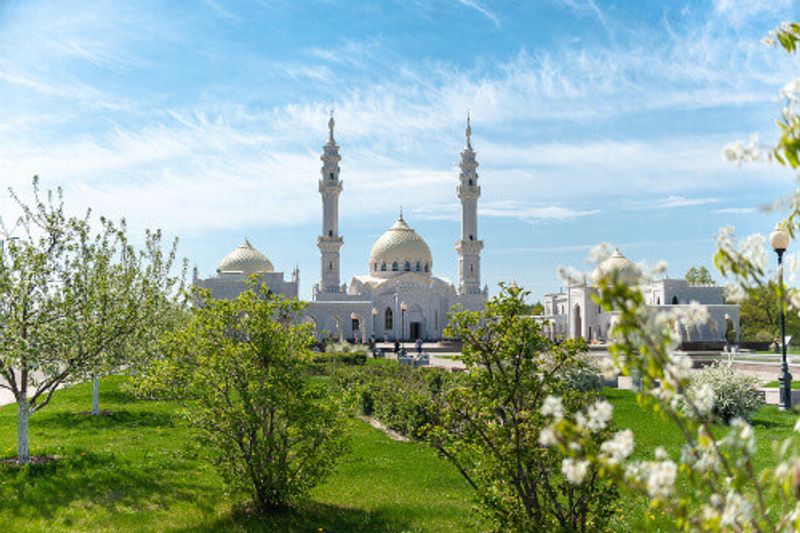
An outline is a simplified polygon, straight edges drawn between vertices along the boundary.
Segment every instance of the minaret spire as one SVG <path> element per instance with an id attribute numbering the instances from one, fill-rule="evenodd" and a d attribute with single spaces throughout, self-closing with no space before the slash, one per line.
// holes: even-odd
<path id="1" fill-rule="evenodd" d="M 315 300 L 334 299 L 340 297 L 344 287 L 340 285 L 340 249 L 343 244 L 343 238 L 339 235 L 338 220 L 338 198 L 343 189 L 342 182 L 339 178 L 341 157 L 334 136 L 335 121 L 331 109 L 328 123 L 329 135 L 328 141 L 323 147 L 321 175 L 319 182 L 319 191 L 322 197 L 323 212 L 322 217 L 322 233 L 318 239 L 318 245 L 321 255 L 321 276 L 319 284 L 315 286 L 314 295 Z"/>
<path id="2" fill-rule="evenodd" d="M 467 117 L 466 136 L 467 148 L 472 148 L 471 143 L 471 129 L 470 112 L 468 109 Z"/>

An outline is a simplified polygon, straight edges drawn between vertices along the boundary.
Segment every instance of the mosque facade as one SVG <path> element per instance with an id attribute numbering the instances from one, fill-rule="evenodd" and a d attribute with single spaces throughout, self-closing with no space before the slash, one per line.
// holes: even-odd
<path id="1" fill-rule="evenodd" d="M 611 256 L 598 266 L 591 275 L 570 282 L 565 291 L 544 295 L 544 313 L 536 318 L 542 323 L 545 334 L 552 339 L 583 338 L 590 342 L 607 343 L 608 333 L 618 318 L 618 312 L 606 312 L 593 300 L 603 277 L 615 273 L 619 279 L 638 284 L 647 305 L 653 314 L 670 312 L 678 307 L 698 303 L 707 309 L 710 319 L 704 324 L 690 328 L 680 324 L 675 324 L 676 334 L 683 344 L 692 343 L 718 343 L 726 341 L 726 332 L 731 328 L 738 342 L 740 331 L 740 309 L 738 305 L 725 303 L 722 287 L 714 285 L 691 285 L 684 279 L 667 279 L 644 280 L 638 266 L 627 258 L 617 249 Z"/>
<path id="2" fill-rule="evenodd" d="M 481 253 L 484 242 L 478 238 L 477 204 L 481 193 L 475 152 L 471 144 L 471 124 L 467 119 L 466 145 L 461 154 L 459 182 L 456 190 L 462 206 L 461 236 L 454 246 L 458 257 L 458 285 L 434 274 L 434 261 L 428 244 L 405 220 L 401 211 L 397 220 L 375 242 L 369 254 L 366 274 L 354 276 L 349 285 L 341 282 L 340 255 L 344 242 L 339 226 L 339 197 L 343 190 L 339 164 L 341 158 L 334 134 L 335 121 L 331 115 L 328 125 L 329 135 L 321 157 L 322 165 L 318 188 L 322 201 L 322 228 L 317 241 L 320 257 L 320 279 L 313 287 L 312 298 L 303 311 L 302 320 L 314 324 L 317 338 L 364 340 L 374 337 L 379 340 L 433 341 L 442 339 L 449 312 L 456 304 L 470 310 L 482 310 L 488 294 L 488 287 L 481 285 Z M 288 280 L 284 274 L 276 271 L 268 258 L 246 241 L 220 262 L 215 276 L 200 279 L 195 269 L 194 284 L 209 290 L 214 298 L 233 298 L 245 289 L 247 277 L 256 273 L 272 292 L 295 298 L 299 295 L 299 274 L 295 268 Z"/>

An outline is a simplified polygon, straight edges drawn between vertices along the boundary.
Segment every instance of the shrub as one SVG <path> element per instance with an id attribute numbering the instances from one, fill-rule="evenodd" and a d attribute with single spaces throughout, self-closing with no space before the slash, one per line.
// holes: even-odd
<path id="1" fill-rule="evenodd" d="M 591 429 L 582 441 L 581 448 L 597 447 L 609 434 L 610 404 L 595 393 L 578 391 L 565 377 L 574 365 L 589 367 L 579 355 L 587 351 L 583 340 L 569 340 L 555 347 L 543 334 L 540 325 L 526 314 L 524 300 L 527 293 L 518 287 L 501 285 L 501 294 L 488 301 L 482 311 L 461 311 L 451 316 L 446 334 L 463 340 L 462 354 L 467 371 L 459 385 L 446 390 L 436 425 L 425 438 L 455 466 L 473 489 L 481 511 L 498 531 L 609 531 L 617 492 L 613 484 L 600 478 L 598 467 L 569 457 L 559 450 L 548 447 L 554 437 L 547 416 L 582 412 L 584 421 Z"/>
<path id="2" fill-rule="evenodd" d="M 421 438 L 433 423 L 438 422 L 442 392 L 460 377 L 442 369 L 432 368 L 416 368 L 400 365 L 394 360 L 371 360 L 367 365 L 360 367 L 338 367 L 333 375 L 334 386 L 344 392 L 352 408 L 359 414 L 375 417 L 391 429 L 411 438 Z"/>
<path id="3" fill-rule="evenodd" d="M 731 361 L 715 363 L 699 371 L 691 377 L 691 384 L 688 392 L 689 396 L 697 395 L 699 390 L 706 384 L 710 386 L 714 393 L 713 406 L 710 413 L 715 417 L 727 423 L 737 418 L 749 421 L 764 403 L 758 390 L 759 380 L 756 376 L 744 374 L 734 369 Z"/>
<path id="4" fill-rule="evenodd" d="M 603 383 L 600 375 L 601 371 L 599 366 L 593 357 L 585 353 L 579 353 L 570 359 L 569 364 L 557 366 L 555 359 L 547 357 L 544 366 L 547 370 L 554 371 L 554 377 L 562 379 L 569 388 L 579 392 L 598 392 L 602 389 Z"/>
<path id="5" fill-rule="evenodd" d="M 248 494 L 259 511 L 294 504 L 330 473 L 345 446 L 343 412 L 338 402 L 328 394 L 323 381 L 310 379 L 307 370 L 312 340 L 310 325 L 291 323 L 303 304 L 272 295 L 263 284 L 257 292 L 253 289 L 243 292 L 234 300 L 207 299 L 184 328 L 169 335 L 163 344 L 165 357 L 145 373 L 143 386 L 190 395 L 185 404 L 188 417 L 209 446 L 214 462 L 233 491 Z"/>

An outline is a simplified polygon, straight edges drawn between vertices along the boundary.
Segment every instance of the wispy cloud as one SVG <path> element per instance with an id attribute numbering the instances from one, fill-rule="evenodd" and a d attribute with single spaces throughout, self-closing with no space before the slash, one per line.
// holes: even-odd
<path id="1" fill-rule="evenodd" d="M 572 10 L 579 13 L 587 13 L 597 18 L 601 25 L 607 29 L 609 29 L 605 15 L 594 0 L 563 0 L 563 3 Z"/>
<path id="2" fill-rule="evenodd" d="M 600 209 L 578 209 L 557 205 L 533 205 L 517 201 L 504 200 L 484 202 L 478 209 L 478 215 L 496 218 L 508 218 L 528 222 L 556 221 L 563 222 L 570 221 L 600 213 Z M 461 208 L 457 203 L 453 202 L 448 204 L 420 206 L 413 209 L 414 213 L 418 214 L 421 218 L 429 220 L 438 220 L 459 221 L 461 216 Z"/>
<path id="3" fill-rule="evenodd" d="M 748 214 L 753 214 L 764 211 L 758 208 L 754 207 L 733 207 L 729 208 L 722 208 L 711 211 L 716 214 L 731 214 L 735 215 Z"/>
<path id="4" fill-rule="evenodd" d="M 637 201 L 627 202 L 631 209 L 643 210 L 656 209 L 667 209 L 702 206 L 712 204 L 716 204 L 722 201 L 718 198 L 693 198 L 682 196 L 671 195 L 664 198 L 653 200 Z"/>
<path id="5" fill-rule="evenodd" d="M 483 5 L 477 0 L 457 0 L 459 4 L 472 9 L 476 11 L 485 17 L 492 22 L 495 26 L 499 28 L 501 24 L 499 19 L 496 14 L 495 14 Z"/>

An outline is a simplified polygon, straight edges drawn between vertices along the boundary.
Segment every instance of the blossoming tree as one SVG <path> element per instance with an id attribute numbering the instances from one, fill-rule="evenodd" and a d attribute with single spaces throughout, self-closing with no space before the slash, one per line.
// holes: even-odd
<path id="1" fill-rule="evenodd" d="M 708 321 L 707 311 L 699 305 L 675 308 L 672 312 L 655 314 L 646 304 L 638 284 L 620 278 L 612 272 L 599 281 L 598 305 L 618 316 L 611 333 L 614 362 L 607 370 L 629 375 L 635 373 L 642 377 L 642 390 L 637 397 L 642 405 L 666 417 L 683 437 L 684 445 L 678 457 L 659 447 L 650 460 L 631 460 L 635 440 L 630 430 L 621 430 L 597 446 L 586 440 L 592 432 L 585 422 L 592 409 L 606 409 L 602 403 L 566 417 L 548 407 L 540 410 L 551 422 L 542 432 L 545 442 L 565 455 L 562 464 L 568 478 L 581 483 L 581 475 L 571 475 L 579 464 L 596 469 L 600 476 L 648 496 L 652 508 L 662 510 L 675 528 L 688 531 L 777 531 L 800 530 L 800 459 L 793 451 L 792 439 L 787 439 L 774 450 L 775 463 L 759 472 L 755 465 L 756 441 L 753 427 L 741 417 L 730 422 L 728 431 L 715 430 L 708 418 L 716 400 L 713 386 L 692 387 L 689 372 L 693 363 L 685 356 L 676 355 L 677 344 L 676 325 L 694 327 Z M 800 312 L 800 294 L 796 289 L 782 290 L 780 283 L 775 283 L 776 273 L 768 270 L 763 236 L 737 240 L 731 228 L 721 231 L 715 262 L 721 274 L 730 281 L 729 295 L 735 299 L 758 287 L 773 291 L 779 304 L 795 313 Z M 796 107 L 800 81 L 789 82 L 780 93 L 787 103 L 778 122 L 781 138 L 768 154 L 770 158 L 795 170 L 800 168 L 800 119 Z M 767 43 L 782 48 L 794 54 L 800 41 L 800 23 L 786 23 L 776 30 Z M 738 142 L 724 148 L 725 157 L 741 162 L 757 160 L 763 154 L 755 138 L 748 143 Z M 778 204 L 789 208 L 783 226 L 793 235 L 800 233 L 800 191 Z M 687 482 L 676 484 L 679 473 Z M 594 258 L 602 261 L 603 249 Z M 800 431 L 800 421 L 794 429 Z"/>
<path id="2" fill-rule="evenodd" d="M 90 214 L 82 218 L 66 216 L 60 190 L 41 195 L 35 177 L 33 185 L 34 203 L 29 206 L 12 193 L 22 213 L 15 227 L 21 234 L 18 239 L 10 240 L 0 249 L 0 387 L 11 391 L 16 401 L 18 417 L 17 461 L 22 464 L 30 462 L 28 427 L 30 416 L 45 407 L 61 385 L 84 378 L 107 365 L 113 356 L 119 366 L 121 349 L 142 335 L 151 335 L 150 329 L 159 327 L 158 316 L 151 313 L 174 294 L 169 291 L 178 280 L 170 275 L 174 250 L 166 255 L 162 253 L 159 233 L 148 233 L 144 249 L 137 251 L 127 241 L 124 227 L 101 218 L 97 231 L 92 226 Z"/>

